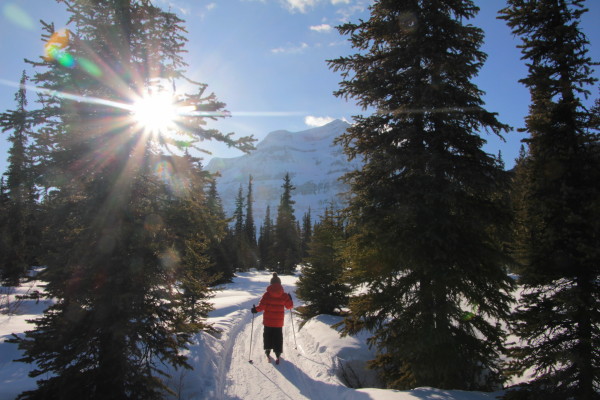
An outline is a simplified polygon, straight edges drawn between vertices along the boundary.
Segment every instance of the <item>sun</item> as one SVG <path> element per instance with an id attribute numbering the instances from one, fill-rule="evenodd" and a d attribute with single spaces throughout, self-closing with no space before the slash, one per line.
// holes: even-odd
<path id="1" fill-rule="evenodd" d="M 136 100 L 132 107 L 132 116 L 141 129 L 148 133 L 166 135 L 175 131 L 177 127 L 176 123 L 179 116 L 178 109 L 174 102 L 172 94 L 165 92 L 159 92 L 146 95 Z"/>

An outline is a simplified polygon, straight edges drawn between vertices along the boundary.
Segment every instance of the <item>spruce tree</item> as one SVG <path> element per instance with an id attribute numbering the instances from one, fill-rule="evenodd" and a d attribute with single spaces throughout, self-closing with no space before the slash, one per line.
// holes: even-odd
<path id="1" fill-rule="evenodd" d="M 332 70 L 341 72 L 343 78 L 336 96 L 355 99 L 360 106 L 377 111 L 370 116 L 355 116 L 355 122 L 336 142 L 343 144 L 347 156 L 365 161 L 362 169 L 345 176 L 353 194 L 348 208 L 350 237 L 344 252 L 351 282 L 366 291 L 350 300 L 351 316 L 345 320 L 345 332 L 352 333 L 365 329 L 374 333 L 369 342 L 379 350 L 370 365 L 378 370 L 389 388 L 405 389 L 420 386 L 469 390 L 494 388 L 502 381 L 500 361 L 505 335 L 500 323 L 509 313 L 511 283 L 504 270 L 510 261 L 501 247 L 508 233 L 509 209 L 500 193 L 506 191 L 507 177 L 494 156 L 483 151 L 482 130 L 500 135 L 507 127 L 483 107 L 482 93 L 472 81 L 487 56 L 479 50 L 483 40 L 482 30 L 466 23 L 479 11 L 473 1 L 428 0 L 412 1 L 380 0 L 371 5 L 370 20 L 344 24 L 337 28 L 343 34 L 348 34 L 357 54 L 328 61 Z"/>
<path id="2" fill-rule="evenodd" d="M 254 199 L 253 198 L 253 188 L 252 184 L 253 180 L 251 175 L 249 178 L 246 199 L 246 209 L 244 225 L 244 229 L 247 240 L 251 247 L 256 247 L 256 227 L 254 223 L 253 208 Z"/>
<path id="3" fill-rule="evenodd" d="M 263 224 L 260 229 L 260 234 L 258 242 L 258 247 L 260 263 L 259 266 L 261 269 L 272 270 L 272 250 L 273 244 L 274 228 L 270 213 L 270 206 L 267 206 L 264 220 Z"/>
<path id="4" fill-rule="evenodd" d="M 532 102 L 525 121 L 529 153 L 519 172 L 523 205 L 519 211 L 520 229 L 516 245 L 521 265 L 519 282 L 524 288 L 515 317 L 514 331 L 521 341 L 512 350 L 512 371 L 518 375 L 529 369 L 533 370 L 533 379 L 526 392 L 531 399 L 573 399 L 588 400 L 600 398 L 600 256 L 598 252 L 600 227 L 599 201 L 600 163 L 599 131 L 594 114 L 583 105 L 583 99 L 589 95 L 588 88 L 597 82 L 592 69 L 593 63 L 588 55 L 589 42 L 579 28 L 579 21 L 585 10 L 583 0 L 552 0 L 544 1 L 508 0 L 508 6 L 501 11 L 501 16 L 522 40 L 520 47 L 529 71 L 528 76 L 519 80 L 530 89 Z"/>
<path id="5" fill-rule="evenodd" d="M 177 170 L 178 163 L 162 157 L 172 149 L 184 150 L 203 140 L 218 139 L 243 149 L 251 143 L 246 139 L 235 140 L 214 130 L 205 128 L 206 116 L 220 117 L 225 106 L 212 95 L 203 94 L 207 86 L 200 83 L 196 94 L 179 94 L 168 90 L 184 77 L 183 47 L 185 43 L 183 20 L 144 1 L 127 0 L 75 1 L 67 2 L 71 30 L 56 32 L 53 24 L 44 24 L 45 58 L 32 63 L 37 72 L 33 79 L 36 86 L 45 89 L 40 95 L 40 108 L 30 112 L 37 125 L 36 142 L 41 149 L 41 179 L 45 187 L 51 188 L 44 199 L 48 212 L 43 263 L 46 267 L 38 278 L 47 281 L 45 295 L 56 301 L 23 337 L 13 338 L 24 352 L 23 361 L 37 365 L 30 376 L 39 377 L 37 389 L 21 394 L 20 399 L 160 399 L 169 391 L 163 380 L 165 364 L 178 368 L 189 368 L 184 351 L 193 334 L 202 328 L 197 319 L 192 324 L 186 312 L 188 303 L 180 294 L 180 271 L 190 271 L 191 254 L 185 252 L 185 245 L 196 238 L 182 226 L 174 227 L 159 222 L 168 219 L 176 198 L 193 187 L 185 178 L 189 170 Z M 178 117 L 176 128 L 181 140 L 153 129 L 140 127 L 131 111 L 133 102 L 151 91 L 171 93 L 174 103 L 185 105 L 188 112 Z"/>
<path id="6" fill-rule="evenodd" d="M 301 314 L 305 320 L 320 314 L 336 315 L 347 305 L 350 292 L 350 288 L 344 280 L 344 270 L 343 261 L 340 254 L 341 244 L 345 238 L 344 229 L 339 217 L 334 214 L 333 210 L 326 208 L 325 213 L 315 226 L 312 240 L 309 245 L 308 256 L 304 260 L 304 266 L 302 270 L 302 274 L 298 280 L 296 293 L 298 297 L 304 301 L 306 305 Z"/>
<path id="7" fill-rule="evenodd" d="M 273 270 L 278 273 L 289 274 L 295 271 L 296 266 L 301 260 L 300 238 L 293 207 L 295 203 L 292 199 L 292 192 L 296 188 L 292 185 L 289 173 L 286 173 L 282 187 L 283 191 L 278 208 L 276 223 L 274 229 L 275 232 L 273 240 L 272 254 Z"/>
<path id="8" fill-rule="evenodd" d="M 186 182 L 187 188 L 176 195 L 166 204 L 164 222 L 159 215 L 153 215 L 149 217 L 148 225 L 151 230 L 162 229 L 166 226 L 171 227 L 168 247 L 161 256 L 161 261 L 165 269 L 173 271 L 169 274 L 171 279 L 175 279 L 179 282 L 176 286 L 180 295 L 180 303 L 184 313 L 184 318 L 193 328 L 206 330 L 208 327 L 204 322 L 213 306 L 207 301 L 212 293 L 209 287 L 222 277 L 212 272 L 214 261 L 211 257 L 210 247 L 212 243 L 213 235 L 218 232 L 220 220 L 214 218 L 208 208 L 208 203 L 204 191 L 208 175 L 202 168 L 200 160 L 186 153 L 183 157 L 172 155 L 163 157 L 163 161 L 167 161 L 174 166 L 178 179 Z"/>
<path id="9" fill-rule="evenodd" d="M 301 240 L 301 244 L 302 256 L 303 258 L 308 256 L 308 251 L 309 245 L 311 241 L 312 235 L 312 230 L 311 211 L 310 206 L 308 210 L 304 215 L 302 219 Z"/>
<path id="10" fill-rule="evenodd" d="M 253 180 L 252 176 L 249 176 L 248 186 L 246 198 L 246 208 L 244 226 L 244 235 L 246 247 L 245 254 L 245 263 L 248 268 L 256 268 L 258 265 L 258 253 L 256 235 L 256 227 L 254 222 L 253 209 L 254 198 L 253 197 Z"/>
<path id="11" fill-rule="evenodd" d="M 6 193 L 5 185 L 4 176 L 0 176 L 0 265 L 4 265 L 6 257 L 9 251 L 9 245 L 7 225 L 8 211 L 8 197 Z"/>
<path id="12" fill-rule="evenodd" d="M 31 236 L 34 230 L 34 220 L 36 216 L 36 206 L 37 195 L 33 180 L 33 161 L 28 148 L 31 132 L 30 133 L 31 122 L 26 109 L 27 103 L 26 86 L 28 78 L 24 71 L 20 83 L 20 87 L 15 96 L 17 108 L 0 115 L 0 124 L 3 132 L 13 130 L 8 140 L 11 144 L 8 154 L 8 167 L 4 175 L 6 179 L 5 193 L 6 199 L 5 212 L 4 239 L 5 247 L 0 260 L 0 281 L 10 286 L 16 286 L 25 275 L 36 258 Z"/>
<path id="13" fill-rule="evenodd" d="M 220 284 L 230 282 L 234 274 L 234 268 L 230 250 L 227 239 L 229 231 L 221 199 L 216 188 L 216 180 L 211 176 L 207 196 L 207 202 L 208 212 L 214 224 L 209 233 L 210 240 L 209 253 L 212 260 L 212 264 L 209 268 L 211 275 L 217 276 L 215 284 Z"/>
<path id="14" fill-rule="evenodd" d="M 246 264 L 245 256 L 246 242 L 244 226 L 244 199 L 242 186 L 240 185 L 235 202 L 235 207 L 232 218 L 234 223 L 231 232 L 232 234 L 233 254 L 235 269 L 243 271 L 247 269 Z"/>

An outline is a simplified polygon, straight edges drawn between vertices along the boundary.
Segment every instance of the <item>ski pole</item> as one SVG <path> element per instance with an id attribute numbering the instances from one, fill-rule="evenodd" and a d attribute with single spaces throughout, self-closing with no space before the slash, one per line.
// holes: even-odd
<path id="1" fill-rule="evenodd" d="M 253 326 L 254 318 L 255 314 L 253 313 L 252 314 L 251 334 L 250 341 L 249 360 L 249 363 L 252 364 L 253 364 L 253 362 L 251 358 L 251 353 L 252 345 L 253 339 L 252 341 L 253 333 Z M 255 307 L 255 305 L 252 306 Z"/>
<path id="2" fill-rule="evenodd" d="M 295 350 L 297 350 L 297 345 L 295 331 L 294 327 L 293 318 L 292 309 L 290 309 L 291 322 L 294 339 L 295 345 Z"/>

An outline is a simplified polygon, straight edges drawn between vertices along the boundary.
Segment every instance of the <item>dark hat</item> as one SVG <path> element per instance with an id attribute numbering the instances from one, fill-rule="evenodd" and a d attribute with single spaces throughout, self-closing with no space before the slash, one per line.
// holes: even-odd
<path id="1" fill-rule="evenodd" d="M 276 284 L 274 283 L 281 284 L 281 281 L 277 274 L 278 273 L 273 273 L 273 276 L 270 281 L 270 284 Z"/>

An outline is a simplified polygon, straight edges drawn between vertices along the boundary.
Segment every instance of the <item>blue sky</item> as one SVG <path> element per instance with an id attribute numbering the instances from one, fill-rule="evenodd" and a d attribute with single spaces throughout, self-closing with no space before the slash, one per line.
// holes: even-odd
<path id="1" fill-rule="evenodd" d="M 156 5 L 174 12 L 186 20 L 188 77 L 206 84 L 227 106 L 233 117 L 208 125 L 226 132 L 235 132 L 237 136 L 253 135 L 260 140 L 271 131 L 281 129 L 292 131 L 304 130 L 333 118 L 351 120 L 352 115 L 364 113 L 354 103 L 332 96 L 342 78 L 328 68 L 325 60 L 355 53 L 345 38 L 332 28 L 342 22 L 368 18 L 369 0 L 155 0 Z M 504 22 L 496 19 L 497 13 L 505 4 L 505 0 L 475 0 L 481 11 L 471 23 L 485 30 L 486 37 L 483 49 L 488 55 L 488 60 L 475 81 L 484 92 L 487 110 L 499 113 L 499 120 L 516 128 L 523 127 L 529 104 L 529 92 L 517 81 L 528 73 L 516 47 L 518 42 Z M 44 53 L 39 19 L 54 23 L 57 28 L 64 27 L 67 19 L 63 5 L 50 0 L 0 0 L 0 110 L 14 109 L 14 95 L 22 70 L 29 68 L 22 59 L 36 59 Z M 523 134 L 514 131 L 505 135 L 506 143 L 493 136 L 483 135 L 489 141 L 484 150 L 496 154 L 500 149 L 507 166 L 511 166 L 518 152 Z M 584 16 L 581 27 L 591 41 L 590 52 L 593 60 L 600 60 L 598 51 L 599 41 L 600 1 L 589 0 L 587 6 L 591 11 Z M 207 144 L 214 156 L 233 157 L 243 153 L 214 144 Z M 0 172 L 6 169 L 6 132 L 0 139 Z M 598 94 L 598 89 L 593 89 L 591 102 Z M 598 67 L 595 76 L 600 76 Z"/>

